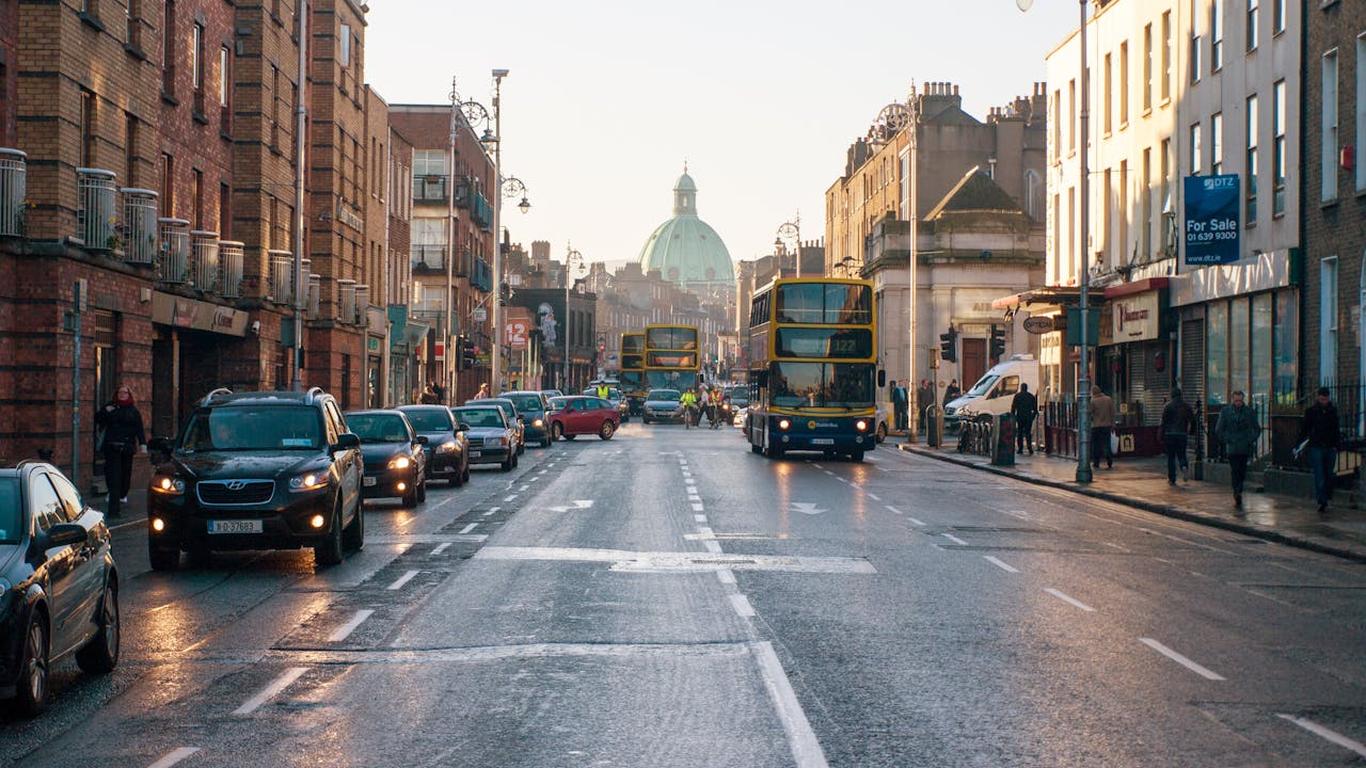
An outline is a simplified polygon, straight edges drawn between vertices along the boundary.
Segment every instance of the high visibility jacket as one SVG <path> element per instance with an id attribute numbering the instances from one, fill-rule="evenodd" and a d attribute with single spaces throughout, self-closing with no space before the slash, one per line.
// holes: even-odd
<path id="1" fill-rule="evenodd" d="M 697 401 L 697 396 L 691 392 L 686 392 L 681 395 L 680 402 L 685 406 L 689 406 L 696 405 Z"/>

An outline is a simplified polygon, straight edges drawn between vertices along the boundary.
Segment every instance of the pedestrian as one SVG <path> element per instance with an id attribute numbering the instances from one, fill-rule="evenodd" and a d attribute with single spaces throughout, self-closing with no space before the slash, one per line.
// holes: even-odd
<path id="1" fill-rule="evenodd" d="M 439 382 L 433 382 L 431 385 L 432 390 L 436 398 L 436 404 L 444 404 L 446 396 L 446 388 Z"/>
<path id="2" fill-rule="evenodd" d="M 900 430 L 906 429 L 907 411 L 908 404 L 907 399 L 907 391 L 905 387 L 900 386 L 896 380 L 892 380 L 890 387 L 890 398 L 893 406 L 894 416 L 894 423 L 895 429 Z"/>
<path id="3" fill-rule="evenodd" d="M 924 432 L 930 418 L 930 409 L 934 402 L 935 394 L 934 384 L 929 379 L 922 379 L 919 385 L 916 406 L 919 423 L 921 427 L 921 431 Z"/>
<path id="4" fill-rule="evenodd" d="M 1011 406 L 1011 412 L 1016 424 L 1016 453 L 1023 453 L 1027 445 L 1030 456 L 1034 454 L 1032 427 L 1038 412 L 1037 398 L 1029 390 L 1027 383 L 1021 383 L 1020 390 L 1013 398 Z"/>
<path id="5" fill-rule="evenodd" d="M 1231 395 L 1231 404 L 1220 410 L 1214 432 L 1222 445 L 1230 467 L 1235 508 L 1242 509 L 1243 505 L 1242 497 L 1249 459 L 1260 436 L 1261 430 L 1253 409 L 1246 405 L 1244 391 L 1234 391 Z"/>
<path id="6" fill-rule="evenodd" d="M 1300 435 L 1301 447 L 1307 446 L 1319 512 L 1325 514 L 1333 489 L 1333 485 L 1336 478 L 1337 458 L 1336 453 L 1340 438 L 1338 410 L 1332 402 L 1329 390 L 1322 386 L 1317 393 L 1315 402 L 1306 409 L 1301 424 Z"/>
<path id="7" fill-rule="evenodd" d="M 1099 468 L 1102 455 L 1106 458 L 1107 468 L 1113 468 L 1113 454 L 1110 437 L 1115 425 L 1115 407 L 1113 399 L 1102 391 L 1099 386 L 1093 386 L 1089 409 L 1091 421 L 1092 463 L 1095 468 Z"/>
<path id="8" fill-rule="evenodd" d="M 1169 485 L 1176 485 L 1176 469 L 1178 462 L 1181 468 L 1183 481 L 1189 481 L 1189 471 L 1186 453 L 1188 437 L 1195 429 L 1195 415 L 1190 405 L 1185 402 L 1180 389 L 1172 389 L 1170 400 L 1163 407 L 1160 425 L 1167 461 L 1167 469 Z"/>
<path id="9" fill-rule="evenodd" d="M 954 378 L 948 385 L 945 391 L 942 405 L 947 406 L 949 402 L 957 398 L 961 394 L 961 389 L 956 378 Z"/>
<path id="10" fill-rule="evenodd" d="M 117 388 L 114 399 L 96 413 L 95 423 L 102 433 L 100 448 L 104 461 L 104 469 L 108 493 L 107 518 L 120 518 L 122 505 L 127 504 L 131 480 L 133 455 L 140 450 L 145 451 L 146 440 L 142 415 L 136 406 L 131 389 L 127 385 Z"/>
<path id="11" fill-rule="evenodd" d="M 440 402 L 432 383 L 428 383 L 424 388 L 419 398 L 419 403 L 424 404 L 437 404 Z"/>
<path id="12" fill-rule="evenodd" d="M 486 399 L 490 398 L 490 388 L 488 383 L 482 383 L 479 388 L 473 399 L 478 400 Z"/>

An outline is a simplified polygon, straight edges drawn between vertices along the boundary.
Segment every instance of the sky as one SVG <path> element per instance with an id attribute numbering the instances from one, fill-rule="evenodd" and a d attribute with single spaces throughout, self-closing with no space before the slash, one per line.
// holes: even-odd
<path id="1" fill-rule="evenodd" d="M 493 67 L 511 70 L 503 85 L 503 172 L 526 183 L 532 208 L 525 216 L 506 203 L 502 219 L 515 242 L 548 240 L 557 259 L 571 242 L 589 261 L 634 262 L 651 231 L 671 216 L 672 188 L 686 161 L 699 189 L 698 214 L 719 232 L 735 261 L 770 253 L 778 226 L 800 214 L 804 241 L 824 236 L 824 192 L 842 173 L 847 148 L 890 101 L 904 101 L 912 82 L 945 81 L 959 84 L 966 110 L 980 119 L 1044 78 L 1044 55 L 1076 27 L 1076 0 L 1037 0 L 1026 14 L 1011 0 L 823 0 L 527 0 L 464 2 L 376 0 L 368 14 L 366 78 L 390 103 L 439 103 L 447 101 L 453 76 L 462 97 L 490 105 Z"/>

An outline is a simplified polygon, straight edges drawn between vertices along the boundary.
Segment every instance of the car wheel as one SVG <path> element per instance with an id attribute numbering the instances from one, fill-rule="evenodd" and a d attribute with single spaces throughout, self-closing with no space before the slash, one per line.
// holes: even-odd
<path id="1" fill-rule="evenodd" d="M 149 543 L 149 553 L 150 565 L 154 571 L 174 571 L 179 569 L 181 558 L 181 553 L 178 547 L 169 549 L 157 547 Z"/>
<path id="2" fill-rule="evenodd" d="M 330 566 L 340 564 L 344 556 L 342 537 L 342 506 L 339 498 L 335 509 L 330 532 L 326 539 L 314 545 L 315 565 Z"/>
<path id="3" fill-rule="evenodd" d="M 427 495 L 427 482 L 425 477 L 422 477 L 418 487 L 418 497 L 417 499 L 419 503 L 425 503 Z"/>
<path id="4" fill-rule="evenodd" d="M 551 429 L 551 441 L 558 441 L 564 437 L 563 426 L 560 422 L 553 422 Z"/>
<path id="5" fill-rule="evenodd" d="M 406 509 L 414 508 L 418 502 L 418 488 L 416 484 L 403 494 L 401 498 L 401 506 Z"/>
<path id="6" fill-rule="evenodd" d="M 611 439 L 615 431 L 615 427 L 609 419 L 608 421 L 604 421 L 599 431 L 599 436 L 601 440 L 606 441 Z"/>
<path id="7" fill-rule="evenodd" d="M 117 666 L 120 650 L 120 634 L 121 628 L 116 585 L 112 582 L 105 587 L 99 622 L 100 629 L 88 643 L 76 653 L 76 661 L 82 671 L 92 674 L 105 674 L 110 672 Z"/>
<path id="8" fill-rule="evenodd" d="M 362 550 L 364 543 L 364 518 L 363 509 L 358 508 L 356 514 L 351 523 L 343 531 L 343 545 L 346 550 L 357 551 Z"/>
<path id="9" fill-rule="evenodd" d="M 46 620 L 43 614 L 36 611 L 31 618 L 25 639 L 15 703 L 22 714 L 29 717 L 37 716 L 47 707 L 49 694 L 48 635 Z"/>

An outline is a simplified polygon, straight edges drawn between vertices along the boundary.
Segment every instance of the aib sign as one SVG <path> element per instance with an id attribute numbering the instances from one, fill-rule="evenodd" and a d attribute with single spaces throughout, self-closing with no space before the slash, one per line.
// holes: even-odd
<path id="1" fill-rule="evenodd" d="M 1184 179 L 1185 233 L 1185 262 L 1190 265 L 1205 265 L 1224 264 L 1236 261 L 1240 258 L 1240 219 L 1241 201 L 1239 176 L 1235 174 L 1204 176 L 1189 176 Z"/>

